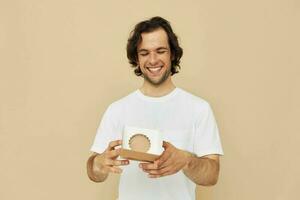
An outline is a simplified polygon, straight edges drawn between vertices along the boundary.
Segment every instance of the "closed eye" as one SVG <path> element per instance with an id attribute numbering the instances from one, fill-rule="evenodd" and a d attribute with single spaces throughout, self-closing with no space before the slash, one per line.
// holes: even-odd
<path id="1" fill-rule="evenodd" d="M 148 51 L 144 49 L 140 50 L 139 49 L 138 54 L 141 56 L 145 56 L 149 54 L 149 51 Z"/>
<path id="2" fill-rule="evenodd" d="M 149 54 L 147 53 L 141 53 L 138 55 L 143 56 L 147 56 Z"/>
<path id="3" fill-rule="evenodd" d="M 159 51 L 156 53 L 161 54 L 166 53 L 168 51 Z"/>

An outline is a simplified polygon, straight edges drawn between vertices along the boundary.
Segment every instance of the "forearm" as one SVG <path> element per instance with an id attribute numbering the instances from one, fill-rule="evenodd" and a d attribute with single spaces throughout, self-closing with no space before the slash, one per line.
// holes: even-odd
<path id="1" fill-rule="evenodd" d="M 189 155 L 189 161 L 187 165 L 183 170 L 184 174 L 194 182 L 199 185 L 207 186 L 211 186 L 216 184 L 218 179 L 219 173 L 219 162 L 213 159 L 208 158 L 204 157 L 198 157 L 194 155 L 190 154 Z"/>
<path id="2" fill-rule="evenodd" d="M 90 156 L 87 162 L 87 172 L 89 179 L 95 182 L 101 182 L 105 181 L 108 176 L 108 172 L 103 172 L 105 171 L 101 170 L 101 166 L 95 164 L 95 157 L 98 156 L 101 160 L 102 155 L 100 154 L 92 154 L 94 155 Z"/>

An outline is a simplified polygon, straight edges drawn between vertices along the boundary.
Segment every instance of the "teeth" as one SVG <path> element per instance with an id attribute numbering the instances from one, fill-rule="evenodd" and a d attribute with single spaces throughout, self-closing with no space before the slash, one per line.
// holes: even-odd
<path id="1" fill-rule="evenodd" d="M 148 67 L 149 71 L 154 72 L 156 72 L 160 70 L 161 68 L 162 67 L 157 67 L 155 68 L 149 68 Z"/>

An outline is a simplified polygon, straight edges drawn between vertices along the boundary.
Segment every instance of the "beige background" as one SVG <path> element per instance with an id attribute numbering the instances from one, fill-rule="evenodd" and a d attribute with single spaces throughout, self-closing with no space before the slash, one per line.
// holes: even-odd
<path id="1" fill-rule="evenodd" d="M 135 77 L 127 62 L 125 46 L 130 31 L 136 23 L 149 17 L 159 15 L 170 20 L 184 50 L 182 62 L 182 70 L 175 78 L 175 84 L 211 102 L 220 129 L 225 155 L 220 162 L 222 167 L 218 185 L 209 188 L 201 187 L 197 189 L 198 199 L 217 200 L 251 200 L 255 199 L 278 200 L 286 200 L 299 199 L 300 167 L 299 151 L 300 133 L 299 121 L 300 107 L 299 55 L 300 49 L 300 3 L 296 0 L 265 0 L 243 1 L 238 0 L 218 1 L 127 1 L 23 0 L 0 0 L 0 163 L 0 200 L 39 199 L 70 199 L 74 200 L 89 199 L 112 200 L 117 196 L 118 175 L 112 175 L 104 184 L 96 184 L 89 181 L 86 175 L 85 162 L 90 154 L 89 150 L 103 112 L 109 104 L 139 87 L 142 79 Z"/>

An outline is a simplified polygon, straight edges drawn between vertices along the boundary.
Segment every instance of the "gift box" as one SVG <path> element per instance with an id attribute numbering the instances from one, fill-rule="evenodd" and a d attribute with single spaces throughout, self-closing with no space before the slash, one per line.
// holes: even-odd
<path id="1" fill-rule="evenodd" d="M 123 131 L 122 142 L 122 144 L 120 156 L 126 159 L 141 161 L 152 162 L 156 160 L 163 151 L 162 144 L 163 144 L 162 135 L 160 131 L 156 130 L 141 128 L 126 126 L 125 127 Z"/>

